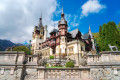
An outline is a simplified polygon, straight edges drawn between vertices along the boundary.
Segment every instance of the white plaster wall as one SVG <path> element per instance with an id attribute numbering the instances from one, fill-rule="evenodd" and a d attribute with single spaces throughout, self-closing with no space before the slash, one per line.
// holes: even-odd
<path id="1" fill-rule="evenodd" d="M 56 46 L 56 54 L 59 54 L 60 52 L 59 48 L 60 50 L 60 46 L 58 46 L 60 45 Z"/>
<path id="2" fill-rule="evenodd" d="M 66 45 L 65 36 L 61 36 L 60 43 L 60 53 L 65 53 Z"/>
<path id="3" fill-rule="evenodd" d="M 81 52 L 81 43 L 76 44 L 78 43 L 76 42 L 71 44 L 70 44 L 66 47 L 68 47 L 67 50 L 69 54 L 69 47 L 73 47 L 74 54 L 78 53 L 78 50 L 80 54 Z M 84 46 L 83 45 L 83 47 L 84 47 Z"/>
<path id="4" fill-rule="evenodd" d="M 61 51 L 60 49 L 61 53 L 65 53 L 66 44 L 61 44 L 60 47 Z"/>
<path id="5" fill-rule="evenodd" d="M 50 48 L 50 55 L 52 55 L 52 48 Z"/>

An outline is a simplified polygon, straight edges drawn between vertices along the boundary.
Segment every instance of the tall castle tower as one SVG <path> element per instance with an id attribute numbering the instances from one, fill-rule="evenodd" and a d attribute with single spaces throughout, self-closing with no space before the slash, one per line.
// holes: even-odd
<path id="1" fill-rule="evenodd" d="M 41 16 L 39 19 L 39 21 L 38 26 L 35 26 L 34 29 L 32 36 L 32 50 L 34 50 L 34 55 L 35 53 L 37 52 L 35 51 L 40 49 L 40 44 L 45 41 L 46 41 L 47 37 L 47 26 L 43 26 L 42 21 L 42 13 Z"/>
<path id="2" fill-rule="evenodd" d="M 59 34 L 60 36 L 60 53 L 66 53 L 66 44 L 67 38 L 66 40 L 67 30 L 67 26 L 68 28 L 67 22 L 64 17 L 63 6 L 62 8 L 61 19 L 58 23 Z"/>

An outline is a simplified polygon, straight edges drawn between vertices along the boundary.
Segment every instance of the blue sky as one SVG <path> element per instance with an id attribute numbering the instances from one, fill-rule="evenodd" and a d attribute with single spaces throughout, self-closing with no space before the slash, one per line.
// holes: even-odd
<path id="1" fill-rule="evenodd" d="M 120 5 L 120 0 L 0 0 L 0 39 L 8 39 L 15 43 L 23 43 L 27 41 L 32 40 L 32 34 L 35 25 L 38 25 L 39 20 L 42 10 L 42 19 L 43 25 L 47 25 L 48 27 L 48 35 L 49 37 L 49 33 L 54 27 L 54 23 L 57 30 L 58 26 L 58 21 L 60 20 L 61 16 L 62 9 L 62 5 L 63 3 L 63 8 L 65 15 L 65 17 L 68 23 L 68 28 L 70 32 L 78 27 L 80 31 L 84 34 L 88 32 L 89 24 L 91 27 L 91 29 L 93 33 L 95 33 L 99 31 L 99 26 L 110 21 L 114 21 L 117 25 L 120 21 L 120 8 L 119 3 Z"/>
<path id="2" fill-rule="evenodd" d="M 110 21 L 114 21 L 117 25 L 120 21 L 120 0 L 100 0 L 98 1 L 99 5 L 103 5 L 104 7 L 97 12 L 95 14 L 94 12 L 99 9 L 96 9 L 95 11 L 88 13 L 88 16 L 84 16 L 84 17 L 80 19 L 80 16 L 82 11 L 81 7 L 86 3 L 89 1 L 87 0 L 64 0 L 62 1 L 62 0 L 58 0 L 58 2 L 60 1 L 60 7 L 62 7 L 62 2 L 63 2 L 64 13 L 66 14 L 70 14 L 71 15 L 71 19 L 69 23 L 68 24 L 70 28 L 69 32 L 70 31 L 78 27 L 76 25 L 75 27 L 70 24 L 74 21 L 74 17 L 77 16 L 76 21 L 76 23 L 80 24 L 78 26 L 79 30 L 83 33 L 86 33 L 88 30 L 89 24 L 91 27 L 91 29 L 93 33 L 95 33 L 99 31 L 99 26 Z M 60 18 L 60 16 L 54 16 L 54 20 L 59 20 Z M 93 0 L 94 3 L 95 0 Z M 92 6 L 94 6 L 93 4 Z"/>

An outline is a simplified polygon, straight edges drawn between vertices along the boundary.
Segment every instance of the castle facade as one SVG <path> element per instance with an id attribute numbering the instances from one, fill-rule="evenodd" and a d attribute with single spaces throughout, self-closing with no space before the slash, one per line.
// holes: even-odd
<path id="1" fill-rule="evenodd" d="M 43 56 L 47 58 L 49 55 L 53 55 L 57 56 L 62 55 L 72 55 L 76 54 L 81 53 L 81 56 L 83 52 L 87 51 L 96 50 L 94 40 L 94 38 L 91 31 L 90 27 L 89 25 L 89 30 L 87 34 L 82 35 L 80 31 L 77 29 L 74 30 L 70 32 L 68 32 L 68 26 L 67 21 L 66 21 L 64 16 L 65 16 L 63 12 L 63 8 L 62 7 L 61 19 L 58 23 L 58 31 L 57 29 L 53 29 L 49 34 L 50 34 L 50 37 L 47 37 L 47 32 L 48 34 L 47 27 L 48 26 L 43 26 L 42 21 L 42 15 L 40 18 L 38 26 L 35 26 L 34 29 L 32 36 L 32 49 L 34 52 L 34 54 L 41 53 L 42 53 Z"/>

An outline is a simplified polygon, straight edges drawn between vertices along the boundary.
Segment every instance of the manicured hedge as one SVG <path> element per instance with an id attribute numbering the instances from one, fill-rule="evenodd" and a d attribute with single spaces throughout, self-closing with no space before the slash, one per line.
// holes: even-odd
<path id="1" fill-rule="evenodd" d="M 72 61 L 68 61 L 65 66 L 68 67 L 74 67 L 74 63 Z"/>
<path id="2" fill-rule="evenodd" d="M 50 55 L 49 57 L 50 59 L 54 59 L 54 56 Z"/>

